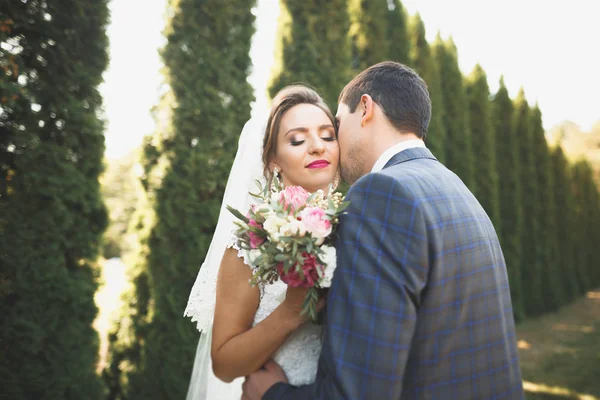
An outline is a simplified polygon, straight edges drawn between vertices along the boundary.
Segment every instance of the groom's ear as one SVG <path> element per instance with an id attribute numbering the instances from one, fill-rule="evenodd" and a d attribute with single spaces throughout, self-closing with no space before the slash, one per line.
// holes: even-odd
<path id="1" fill-rule="evenodd" d="M 361 118 L 361 126 L 363 127 L 373 118 L 374 112 L 374 102 L 370 95 L 364 93 L 361 97 L 359 108 L 360 106 Z"/>

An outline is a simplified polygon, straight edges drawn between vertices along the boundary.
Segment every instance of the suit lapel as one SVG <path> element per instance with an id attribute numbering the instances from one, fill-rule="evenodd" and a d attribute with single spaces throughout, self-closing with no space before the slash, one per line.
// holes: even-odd
<path id="1" fill-rule="evenodd" d="M 416 147 L 401 151 L 395 155 L 385 164 L 384 169 L 401 163 L 417 159 L 429 159 L 437 161 L 429 149 L 422 147 Z"/>

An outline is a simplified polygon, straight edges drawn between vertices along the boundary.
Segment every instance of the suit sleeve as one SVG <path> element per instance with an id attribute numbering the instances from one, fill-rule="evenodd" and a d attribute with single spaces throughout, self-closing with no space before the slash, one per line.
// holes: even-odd
<path id="1" fill-rule="evenodd" d="M 347 197 L 351 204 L 341 221 L 337 245 L 338 262 L 327 300 L 327 322 L 325 326 L 324 341 L 315 384 L 297 387 L 281 383 L 273 386 L 265 395 L 263 399 L 371 399 L 400 398 L 405 370 L 415 329 L 420 295 L 426 284 L 428 264 L 428 249 L 425 222 L 417 201 L 409 190 L 401 182 L 380 172 L 362 177 L 350 190 Z"/>

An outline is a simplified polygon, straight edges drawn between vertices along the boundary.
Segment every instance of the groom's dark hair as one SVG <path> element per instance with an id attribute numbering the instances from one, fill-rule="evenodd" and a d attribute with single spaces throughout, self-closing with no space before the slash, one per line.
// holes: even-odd
<path id="1" fill-rule="evenodd" d="M 379 105 L 394 127 L 401 132 L 411 132 L 425 140 L 431 116 L 431 103 L 426 83 L 415 71 L 401 63 L 386 61 L 372 66 L 363 71 L 347 84 L 339 96 L 338 102 L 346 104 L 349 108 L 351 113 L 355 112 L 363 94 L 369 94 L 374 102 Z"/>

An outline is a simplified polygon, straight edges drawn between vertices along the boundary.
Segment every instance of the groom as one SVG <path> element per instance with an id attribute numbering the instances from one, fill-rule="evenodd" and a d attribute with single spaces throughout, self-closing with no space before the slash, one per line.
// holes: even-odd
<path id="1" fill-rule="evenodd" d="M 334 279 L 328 294 L 324 341 L 315 384 L 299 387 L 288 385 L 283 371 L 273 361 L 245 379 L 243 399 L 492 399 L 522 399 L 523 395 L 510 294 L 504 258 L 492 223 L 475 197 L 457 176 L 436 160 L 424 143 L 431 113 L 431 105 L 426 84 L 413 70 L 395 62 L 384 62 L 368 68 L 351 81 L 341 92 L 337 114 L 343 178 L 352 185 L 346 198 L 352 203 L 341 220 L 337 245 L 338 259 Z"/>

